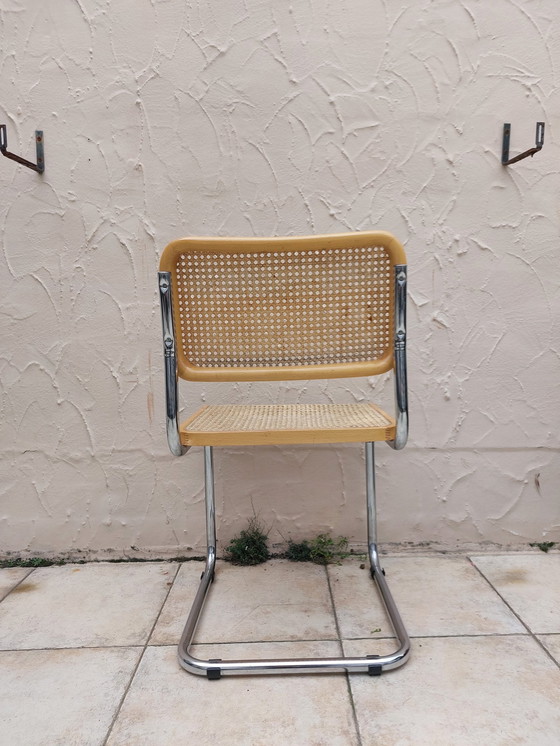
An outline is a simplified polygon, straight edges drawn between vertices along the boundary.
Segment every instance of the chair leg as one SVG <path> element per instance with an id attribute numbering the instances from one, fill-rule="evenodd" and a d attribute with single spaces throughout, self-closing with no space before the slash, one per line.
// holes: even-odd
<path id="1" fill-rule="evenodd" d="M 399 651 L 402 651 L 403 657 L 398 665 L 405 663 L 410 653 L 410 641 L 399 612 L 385 578 L 385 572 L 381 566 L 377 546 L 377 525 L 376 504 L 374 442 L 366 442 L 365 446 L 366 476 L 367 518 L 368 542 L 368 552 L 371 574 L 377 586 L 395 633 L 400 643 Z"/>
<path id="2" fill-rule="evenodd" d="M 376 584 L 399 642 L 399 647 L 393 654 L 381 656 L 373 655 L 348 658 L 343 657 L 310 659 L 226 660 L 219 659 L 205 660 L 195 658 L 189 651 L 210 585 L 213 580 L 216 560 L 216 536 L 212 447 L 204 447 L 206 520 L 207 534 L 207 557 L 204 571 L 178 647 L 178 657 L 180 665 L 192 674 L 205 675 L 210 679 L 218 679 L 225 675 L 249 675 L 303 673 L 361 672 L 376 676 L 385 671 L 399 667 L 407 661 L 410 653 L 410 642 L 399 613 L 387 585 L 384 574 L 379 562 L 376 541 L 375 481 L 373 443 L 366 443 L 366 474 L 368 549 L 371 573 Z"/>
<path id="3" fill-rule="evenodd" d="M 212 447 L 204 447 L 205 500 L 206 514 L 207 553 L 205 568 L 201 576 L 200 584 L 188 617 L 179 645 L 179 660 L 182 666 L 194 673 L 206 674 L 207 670 L 193 670 L 183 662 L 183 653 L 189 660 L 188 649 L 191 644 L 210 585 L 214 578 L 216 559 L 216 538 L 215 515 L 213 458 Z"/>

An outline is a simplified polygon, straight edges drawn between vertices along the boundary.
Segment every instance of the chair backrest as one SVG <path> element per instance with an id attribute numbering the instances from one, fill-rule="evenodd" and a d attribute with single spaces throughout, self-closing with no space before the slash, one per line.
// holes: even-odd
<path id="1" fill-rule="evenodd" d="M 159 271 L 171 273 L 173 313 L 176 338 L 178 376 L 190 380 L 209 381 L 276 380 L 370 376 L 387 371 L 394 366 L 394 344 L 395 266 L 407 264 L 404 249 L 397 239 L 387 232 L 363 232 L 323 236 L 276 238 L 184 238 L 170 243 L 162 254 Z"/>

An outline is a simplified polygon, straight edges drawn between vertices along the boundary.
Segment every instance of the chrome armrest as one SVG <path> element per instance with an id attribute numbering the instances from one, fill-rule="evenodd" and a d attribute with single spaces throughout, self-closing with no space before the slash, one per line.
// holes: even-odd
<path id="1" fill-rule="evenodd" d="M 395 324 L 394 347 L 394 367 L 396 419 L 396 432 L 395 439 L 387 443 L 397 451 L 405 447 L 408 437 L 408 405 L 407 382 L 406 339 L 406 301 L 407 279 L 407 265 L 395 265 Z"/>
<path id="2" fill-rule="evenodd" d="M 166 428 L 168 445 L 174 456 L 181 456 L 189 449 L 181 444 L 178 421 L 178 380 L 175 341 L 174 326 L 172 311 L 171 273 L 167 272 L 158 272 L 158 279 L 162 322 L 166 404 Z"/>

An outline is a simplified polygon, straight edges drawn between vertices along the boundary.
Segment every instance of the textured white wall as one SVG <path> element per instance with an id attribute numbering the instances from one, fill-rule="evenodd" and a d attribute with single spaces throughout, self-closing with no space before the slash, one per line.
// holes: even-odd
<path id="1" fill-rule="evenodd" d="M 43 177 L 0 158 L 1 295 L 0 552 L 146 551 L 177 554 L 203 545 L 202 458 L 198 449 L 177 460 L 168 455 L 163 426 L 162 368 L 156 272 L 159 253 L 169 240 L 185 234 L 249 235 L 302 234 L 377 228 L 392 231 L 406 243 L 410 267 L 410 338 L 411 440 L 405 452 L 378 447 L 382 542 L 511 543 L 560 538 L 558 356 L 559 309 L 559 147 L 555 131 L 560 109 L 560 17 L 557 0 L 282 0 L 42 0 L 0 0 L 0 120 L 7 123 L 10 150 L 34 157 L 33 130 L 45 131 L 46 172 Z M 216 453 L 220 536 L 226 540 L 243 526 L 254 505 L 276 542 L 329 530 L 363 541 L 363 458 L 359 446 L 299 448 L 225 449 Z M 184 385 L 185 414 L 203 402 L 270 402 L 390 399 L 390 382 L 342 381 L 323 384 Z M 537 119 L 548 123 L 543 153 L 507 169 L 500 165 L 502 122 L 512 122 L 512 153 L 531 147 Z"/>

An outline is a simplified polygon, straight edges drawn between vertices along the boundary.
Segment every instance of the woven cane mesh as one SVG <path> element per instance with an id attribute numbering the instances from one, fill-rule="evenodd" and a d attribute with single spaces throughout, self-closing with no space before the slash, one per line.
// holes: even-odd
<path id="1" fill-rule="evenodd" d="M 339 429 L 389 427 L 394 423 L 389 416 L 369 404 L 296 404 L 292 405 L 216 405 L 203 408 L 187 423 L 188 431 L 223 432 L 232 431 L 241 432 L 291 430 L 332 430 Z"/>
<path id="2" fill-rule="evenodd" d="M 178 349 L 192 365 L 213 368 L 303 366 L 375 361 L 390 350 L 393 288 L 390 258 L 385 248 L 374 246 L 344 248 L 284 251 L 226 252 L 193 249 L 179 254 L 176 267 L 178 307 Z"/>

